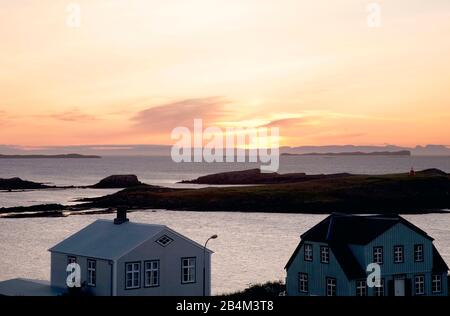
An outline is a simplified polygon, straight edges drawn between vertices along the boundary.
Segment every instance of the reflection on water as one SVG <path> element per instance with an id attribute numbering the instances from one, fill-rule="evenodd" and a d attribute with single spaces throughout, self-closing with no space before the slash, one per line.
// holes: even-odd
<path id="1" fill-rule="evenodd" d="M 219 238 L 210 242 L 208 247 L 216 252 L 213 256 L 213 293 L 218 294 L 243 289 L 251 284 L 273 280 L 285 280 L 284 266 L 298 243 L 300 235 L 324 218 L 324 215 L 286 214 L 187 212 L 163 211 L 142 211 L 129 214 L 131 221 L 161 224 L 167 225 L 201 244 L 212 234 L 218 234 Z M 98 215 L 74 216 L 63 218 L 0 219 L 0 280 L 18 277 L 41 279 L 49 279 L 50 271 L 50 257 L 47 249 L 90 223 L 98 218 L 112 219 L 114 215 Z M 435 244 L 446 261 L 450 263 L 450 214 L 407 215 L 404 217 L 435 238 Z"/>

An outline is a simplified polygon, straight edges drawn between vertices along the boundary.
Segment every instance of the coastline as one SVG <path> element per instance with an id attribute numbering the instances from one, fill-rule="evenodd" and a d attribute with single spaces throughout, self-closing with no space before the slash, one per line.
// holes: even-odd
<path id="1" fill-rule="evenodd" d="M 172 188 L 143 184 L 134 177 L 133 185 L 114 193 L 98 197 L 77 199 L 78 204 L 68 205 L 51 203 L 22 207 L 0 208 L 1 217 L 58 217 L 96 212 L 107 213 L 113 212 L 117 207 L 125 207 L 130 210 L 157 209 L 178 211 L 215 212 L 224 212 L 314 214 L 330 214 L 335 212 L 353 214 L 390 213 L 409 214 L 447 213 L 450 208 L 450 176 L 439 170 L 431 169 L 412 174 L 363 175 L 341 174 L 332 175 L 278 174 L 258 174 L 250 170 L 254 177 L 249 177 L 249 171 L 222 173 L 199 178 L 209 179 L 213 185 L 219 180 L 220 184 L 227 184 L 224 179 L 235 184 L 242 178 L 241 185 L 221 187 L 209 186 L 202 188 Z M 128 179 L 130 175 L 113 177 Z"/>

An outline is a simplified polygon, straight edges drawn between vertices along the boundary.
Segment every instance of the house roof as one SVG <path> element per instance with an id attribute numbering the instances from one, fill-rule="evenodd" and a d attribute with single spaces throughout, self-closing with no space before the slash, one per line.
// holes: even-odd
<path id="1" fill-rule="evenodd" d="M 419 234 L 428 239 L 433 240 L 427 233 L 398 215 L 377 215 L 361 216 L 338 214 L 332 214 L 321 222 L 306 232 L 301 236 L 302 240 L 306 240 L 320 242 L 327 242 L 331 241 L 359 245 L 365 245 L 398 223 L 402 223 Z"/>
<path id="2" fill-rule="evenodd" d="M 118 259 L 144 242 L 156 236 L 165 230 L 169 231 L 188 241 L 197 247 L 204 248 L 201 245 L 193 241 L 163 225 L 146 224 L 140 223 L 126 222 L 116 226 L 111 220 L 97 220 L 71 236 L 49 249 L 50 252 L 57 252 L 101 259 L 114 260 Z M 208 253 L 212 251 L 207 249 Z"/>
<path id="3" fill-rule="evenodd" d="M 0 282 L 0 295 L 7 296 L 59 296 L 64 294 L 64 289 L 52 287 L 48 281 L 36 280 L 17 278 Z"/>
<path id="4" fill-rule="evenodd" d="M 320 222 L 308 231 L 301 235 L 301 242 L 296 249 L 284 268 L 286 269 L 290 266 L 300 250 L 302 244 L 307 241 L 327 243 L 347 277 L 350 279 L 364 278 L 366 274 L 363 268 L 361 267 L 348 245 L 365 245 L 388 230 L 396 224 L 401 223 L 428 239 L 433 240 L 426 232 L 397 215 L 380 215 L 360 216 L 341 214 L 332 214 Z M 438 258 L 434 260 L 437 264 L 437 268 L 442 269 L 446 264 L 436 251 Z"/>
<path id="5" fill-rule="evenodd" d="M 432 271 L 435 272 L 447 272 L 449 269 L 448 265 L 446 263 L 439 253 L 434 245 L 433 246 L 433 264 Z"/>

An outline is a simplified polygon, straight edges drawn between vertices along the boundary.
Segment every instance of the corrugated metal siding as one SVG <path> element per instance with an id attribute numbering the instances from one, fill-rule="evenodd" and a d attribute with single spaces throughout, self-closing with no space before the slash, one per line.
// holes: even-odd
<path id="1" fill-rule="evenodd" d="M 371 242 L 366 246 L 365 259 L 366 265 L 374 261 L 373 260 L 372 251 L 374 246 L 382 246 L 384 251 L 384 262 L 381 266 L 381 270 L 382 274 L 402 274 L 426 272 L 431 271 L 432 267 L 432 260 L 433 256 L 432 251 L 432 242 L 404 225 L 399 223 Z M 414 244 L 424 244 L 424 262 L 414 262 Z M 398 246 L 396 245 L 404 246 L 404 263 L 394 263 L 394 246 Z"/>
<path id="2" fill-rule="evenodd" d="M 326 288 L 326 277 L 332 277 L 337 279 L 337 285 L 336 294 L 339 296 L 345 296 L 352 295 L 352 285 L 351 285 L 330 249 L 330 262 L 326 264 L 320 262 L 320 246 L 328 246 L 324 243 L 306 242 L 313 245 L 313 262 L 304 261 L 304 244 L 301 248 L 290 267 L 288 268 L 286 281 L 287 283 L 287 291 L 288 295 L 293 296 L 313 295 L 324 296 Z M 298 292 L 298 272 L 307 273 L 309 278 L 309 293 L 307 294 Z"/>

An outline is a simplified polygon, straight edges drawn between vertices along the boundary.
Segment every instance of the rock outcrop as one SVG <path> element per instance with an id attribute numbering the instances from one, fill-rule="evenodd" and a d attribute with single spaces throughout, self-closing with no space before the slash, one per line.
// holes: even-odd
<path id="1" fill-rule="evenodd" d="M 108 177 L 103 179 L 98 183 L 90 187 L 95 188 L 101 188 L 105 189 L 110 188 L 126 188 L 133 187 L 141 185 L 143 185 L 143 183 L 139 181 L 137 176 L 135 175 L 112 175 Z"/>

